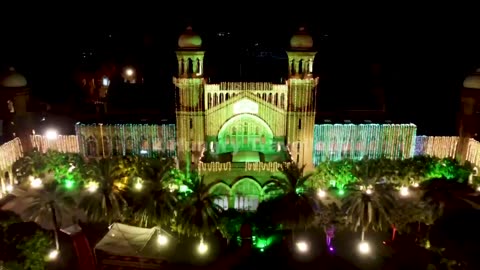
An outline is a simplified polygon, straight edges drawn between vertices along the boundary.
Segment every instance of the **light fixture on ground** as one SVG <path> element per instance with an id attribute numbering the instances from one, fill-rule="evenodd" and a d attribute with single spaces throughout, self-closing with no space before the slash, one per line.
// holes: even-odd
<path id="1" fill-rule="evenodd" d="M 57 249 L 53 249 L 55 250 L 50 251 L 48 255 L 48 259 L 50 260 L 54 260 L 58 257 L 59 253 L 59 250 Z"/>
<path id="2" fill-rule="evenodd" d="M 371 188 L 367 188 L 365 191 L 365 192 L 367 195 L 371 195 L 373 193 L 373 189 Z"/>
<path id="3" fill-rule="evenodd" d="M 326 192 L 324 190 L 320 189 L 319 189 L 317 193 L 317 196 L 320 198 L 324 198 L 326 196 Z"/>
<path id="4" fill-rule="evenodd" d="M 58 132 L 57 131 L 53 129 L 50 129 L 46 131 L 45 136 L 48 140 L 53 140 L 57 139 L 58 135 Z"/>
<path id="5" fill-rule="evenodd" d="M 10 193 L 12 192 L 14 188 L 13 187 L 13 186 L 9 184 L 10 185 L 8 185 L 5 187 L 7 192 Z"/>
<path id="6" fill-rule="evenodd" d="M 31 180 L 30 185 L 33 188 L 37 189 L 42 187 L 43 185 L 43 181 L 39 178 L 35 178 Z"/>
<path id="7" fill-rule="evenodd" d="M 400 195 L 403 197 L 407 197 L 409 195 L 409 191 L 408 187 L 402 186 L 400 189 Z"/>
<path id="8" fill-rule="evenodd" d="M 303 241 L 300 241 L 296 243 L 297 250 L 302 253 L 308 252 L 309 248 L 309 246 L 307 242 Z"/>
<path id="9" fill-rule="evenodd" d="M 416 188 L 419 187 L 419 183 L 418 182 L 414 182 L 412 185 L 412 187 Z"/>
<path id="10" fill-rule="evenodd" d="M 204 243 L 203 239 L 202 239 L 199 244 L 197 249 L 199 254 L 203 255 L 204 254 L 208 251 L 208 245 Z"/>
<path id="11" fill-rule="evenodd" d="M 135 184 L 135 186 L 134 186 L 136 190 L 140 191 L 143 187 L 143 184 L 139 181 L 138 180 Z"/>
<path id="12" fill-rule="evenodd" d="M 99 186 L 100 185 L 96 182 L 92 182 L 94 181 L 90 182 L 89 182 L 86 187 L 89 192 L 92 193 L 96 192 Z"/>
<path id="13" fill-rule="evenodd" d="M 358 249 L 361 254 L 366 254 L 370 253 L 370 247 L 369 243 L 365 241 L 361 241 L 358 246 Z"/>
<path id="14" fill-rule="evenodd" d="M 165 235 L 161 234 L 159 234 L 157 238 L 157 241 L 160 246 L 166 246 L 164 245 L 168 244 L 168 239 Z"/>

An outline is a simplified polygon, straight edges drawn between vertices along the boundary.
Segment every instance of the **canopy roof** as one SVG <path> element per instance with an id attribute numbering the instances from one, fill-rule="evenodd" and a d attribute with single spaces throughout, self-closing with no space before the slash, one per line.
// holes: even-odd
<path id="1" fill-rule="evenodd" d="M 136 257 L 145 258 L 154 258 L 158 259 L 166 255 L 167 250 L 171 249 L 172 239 L 168 233 L 158 228 L 144 228 L 127 225 L 119 223 L 114 223 L 110 228 L 109 232 L 103 237 L 95 247 L 95 251 L 102 251 L 111 255 Z M 158 245 L 157 238 L 160 232 L 164 235 L 169 238 L 169 242 L 168 246 L 162 247 Z"/>

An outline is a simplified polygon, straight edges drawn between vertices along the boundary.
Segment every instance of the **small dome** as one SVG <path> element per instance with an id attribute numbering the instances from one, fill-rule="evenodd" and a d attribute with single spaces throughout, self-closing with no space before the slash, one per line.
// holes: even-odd
<path id="1" fill-rule="evenodd" d="M 463 87 L 465 88 L 476 89 L 480 89 L 480 68 L 470 75 L 466 77 L 463 83 Z"/>
<path id="2" fill-rule="evenodd" d="M 27 86 L 27 82 L 26 78 L 22 75 L 16 72 L 14 68 L 12 67 L 11 66 L 8 73 L 4 74 L 0 80 L 0 85 L 1 87 L 14 88 L 25 87 Z"/>
<path id="3" fill-rule="evenodd" d="M 292 37 L 290 41 L 290 45 L 292 49 L 305 50 L 311 49 L 313 46 L 313 40 L 311 36 L 307 33 L 304 27 L 301 27 L 298 32 L 294 35 Z"/>
<path id="4" fill-rule="evenodd" d="M 189 26 L 183 34 L 179 37 L 178 44 L 179 48 L 190 49 L 196 49 L 200 48 L 202 44 L 202 40 L 201 37 L 193 32 L 192 27 Z"/>

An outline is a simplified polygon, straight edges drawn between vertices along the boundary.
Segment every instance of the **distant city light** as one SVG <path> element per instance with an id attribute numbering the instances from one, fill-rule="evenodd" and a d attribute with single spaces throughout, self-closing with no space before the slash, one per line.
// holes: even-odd
<path id="1" fill-rule="evenodd" d="M 46 131 L 45 136 L 48 140 L 53 140 L 57 139 L 58 135 L 57 131 L 52 129 Z"/>
<path id="2" fill-rule="evenodd" d="M 108 78 L 107 77 L 103 77 L 102 81 L 102 85 L 106 87 L 107 86 L 109 86 L 110 82 Z"/>
<path id="3" fill-rule="evenodd" d="M 134 74 L 134 70 L 132 68 L 128 68 L 127 70 L 126 68 L 125 74 L 130 77 L 131 76 Z"/>

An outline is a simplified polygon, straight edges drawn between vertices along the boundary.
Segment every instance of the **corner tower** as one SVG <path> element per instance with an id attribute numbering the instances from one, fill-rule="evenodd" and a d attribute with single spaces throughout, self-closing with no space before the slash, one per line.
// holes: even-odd
<path id="1" fill-rule="evenodd" d="M 313 74 L 313 65 L 316 52 L 313 48 L 313 40 L 303 27 L 290 39 L 290 49 L 287 51 L 289 75 L 287 83 L 288 87 L 287 127 L 287 141 L 293 160 L 300 165 L 305 165 L 307 171 L 314 169 L 312 154 L 313 154 L 313 142 L 316 107 L 316 91 L 318 80 Z"/>
<path id="2" fill-rule="evenodd" d="M 204 59 L 204 52 L 202 49 L 202 41 L 200 36 L 194 33 L 191 27 L 187 27 L 186 31 L 179 37 L 178 44 L 178 49 L 176 52 L 178 63 L 178 74 L 174 79 L 174 83 L 176 87 L 176 116 L 177 138 L 177 149 L 179 161 L 183 164 L 188 165 L 197 161 L 200 156 L 204 141 L 205 135 L 204 110 L 203 102 L 204 82 L 204 71 L 203 67 Z"/>

